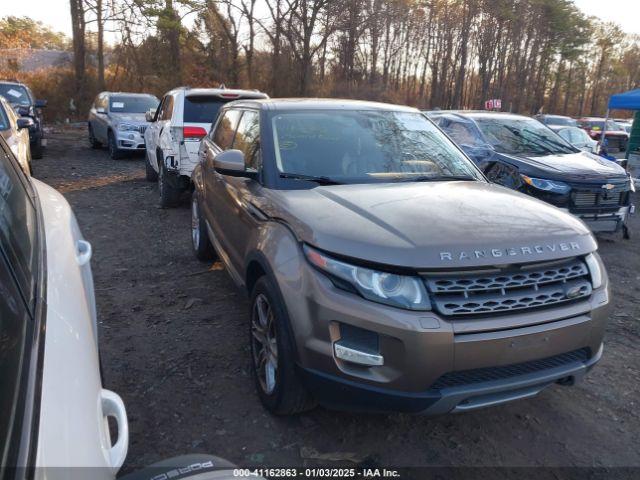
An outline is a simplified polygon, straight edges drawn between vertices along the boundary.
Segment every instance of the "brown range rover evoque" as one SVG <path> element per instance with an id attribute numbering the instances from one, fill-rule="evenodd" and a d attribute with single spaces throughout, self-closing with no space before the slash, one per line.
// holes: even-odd
<path id="1" fill-rule="evenodd" d="M 210 259 L 217 254 L 232 277 L 251 297 L 250 343 L 257 388 L 264 407 L 277 414 L 293 414 L 319 402 L 330 407 L 374 411 L 398 411 L 434 414 L 465 411 L 532 396 L 553 383 L 572 385 L 601 358 L 610 298 L 607 275 L 598 254 L 596 241 L 582 221 L 548 204 L 488 182 L 467 157 L 417 110 L 401 106 L 342 100 L 241 100 L 226 105 L 200 148 L 200 162 L 193 174 L 192 241 L 198 259 Z"/>

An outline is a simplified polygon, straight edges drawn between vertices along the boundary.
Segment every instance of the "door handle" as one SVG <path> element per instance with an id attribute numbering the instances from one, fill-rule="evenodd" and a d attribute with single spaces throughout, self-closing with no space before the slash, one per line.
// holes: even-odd
<path id="1" fill-rule="evenodd" d="M 90 243 L 85 240 L 78 240 L 76 243 L 76 251 L 77 249 L 76 257 L 77 263 L 81 266 L 88 264 L 92 256 L 92 247 Z"/>
<path id="2" fill-rule="evenodd" d="M 127 454 L 128 449 L 129 435 L 128 423 L 126 411 L 123 401 L 117 394 L 109 390 L 101 389 L 101 400 L 103 417 L 111 417 L 116 419 L 118 435 L 116 443 L 108 449 L 108 455 L 109 465 L 115 474 L 123 464 Z M 105 434 L 109 435 L 108 430 Z"/>

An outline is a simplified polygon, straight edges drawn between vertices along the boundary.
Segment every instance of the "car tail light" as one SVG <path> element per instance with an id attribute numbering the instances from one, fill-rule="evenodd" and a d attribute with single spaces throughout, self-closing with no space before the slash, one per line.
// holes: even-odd
<path id="1" fill-rule="evenodd" d="M 201 127 L 195 127 L 187 126 L 183 128 L 183 137 L 185 140 L 190 139 L 196 139 L 201 140 L 207 133 L 205 129 Z"/>

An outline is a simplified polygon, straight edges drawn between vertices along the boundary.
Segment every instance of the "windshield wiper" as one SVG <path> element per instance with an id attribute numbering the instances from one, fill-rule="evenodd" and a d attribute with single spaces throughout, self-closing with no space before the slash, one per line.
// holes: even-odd
<path id="1" fill-rule="evenodd" d="M 565 145 L 562 143 L 552 138 L 542 134 L 533 131 L 525 130 L 527 134 L 530 134 L 540 139 L 549 143 L 566 151 L 562 153 L 575 153 L 570 146 Z M 567 149 L 570 152 L 566 152 Z"/>
<path id="2" fill-rule="evenodd" d="M 329 177 L 323 176 L 316 176 L 300 174 L 292 173 L 281 173 L 279 178 L 283 178 L 297 180 L 301 180 L 315 182 L 321 185 L 338 185 L 343 183 Z"/>
<path id="3" fill-rule="evenodd" d="M 465 175 L 421 175 L 419 176 L 407 177 L 397 181 L 404 182 L 417 182 L 440 181 L 474 181 L 479 180 L 473 176 Z"/>

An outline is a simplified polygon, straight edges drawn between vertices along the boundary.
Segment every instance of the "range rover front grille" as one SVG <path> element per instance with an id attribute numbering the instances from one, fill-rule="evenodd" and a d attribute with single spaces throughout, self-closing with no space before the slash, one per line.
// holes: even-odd
<path id="1" fill-rule="evenodd" d="M 481 271 L 424 274 L 425 282 L 436 310 L 444 316 L 460 316 L 499 313 L 506 313 L 517 310 L 537 308 L 587 298 L 592 294 L 592 288 L 588 268 L 582 260 L 575 258 L 567 261 L 511 267 Z"/>
<path id="2" fill-rule="evenodd" d="M 470 385 L 471 384 L 501 380 L 551 369 L 579 362 L 585 362 L 589 359 L 590 353 L 589 348 L 585 348 L 541 359 L 511 365 L 481 368 L 469 370 L 450 372 L 443 375 L 430 387 L 430 390 L 438 390 L 446 388 Z"/>

